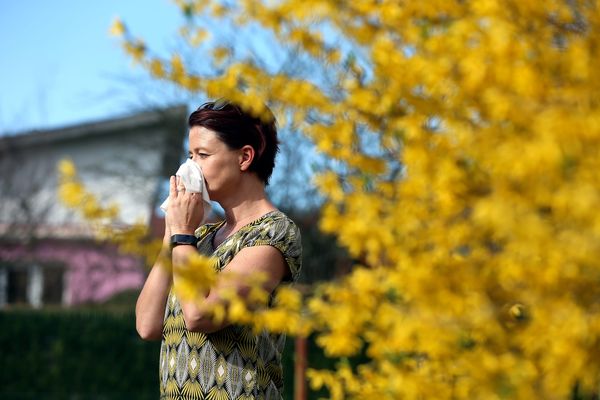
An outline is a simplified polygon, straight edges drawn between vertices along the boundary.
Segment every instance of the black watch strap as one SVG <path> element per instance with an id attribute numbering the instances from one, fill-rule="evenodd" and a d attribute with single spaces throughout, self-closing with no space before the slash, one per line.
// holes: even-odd
<path id="1" fill-rule="evenodd" d="M 171 236 L 170 242 L 171 248 L 172 248 L 179 245 L 191 245 L 196 246 L 198 242 L 198 238 L 196 236 L 187 234 L 175 234 Z"/>

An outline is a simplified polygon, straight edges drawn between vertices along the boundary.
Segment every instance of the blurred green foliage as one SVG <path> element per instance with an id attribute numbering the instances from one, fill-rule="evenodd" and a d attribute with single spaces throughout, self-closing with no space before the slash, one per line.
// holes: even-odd
<path id="1" fill-rule="evenodd" d="M 136 334 L 133 315 L 84 311 L 48 311 L 18 310 L 0 313 L 0 346 L 2 353 L 0 360 L 0 399 L 156 399 L 158 395 L 158 365 L 159 343 L 143 342 Z"/>
<path id="2" fill-rule="evenodd" d="M 0 400 L 31 400 L 35 399 L 62 400 L 88 400 L 155 399 L 159 398 L 158 375 L 159 342 L 146 342 L 140 339 L 135 330 L 135 318 L 132 312 L 117 312 L 115 307 L 103 309 L 93 307 L 73 310 L 59 309 L 45 309 L 41 311 L 26 309 L 0 310 Z M 283 357 L 285 384 L 285 399 L 293 399 L 294 359 L 294 338 L 288 337 Z M 311 338 L 307 343 L 309 368 L 331 368 L 334 361 L 326 358 Z M 325 395 L 325 391 L 309 392 L 309 398 L 316 398 Z"/>

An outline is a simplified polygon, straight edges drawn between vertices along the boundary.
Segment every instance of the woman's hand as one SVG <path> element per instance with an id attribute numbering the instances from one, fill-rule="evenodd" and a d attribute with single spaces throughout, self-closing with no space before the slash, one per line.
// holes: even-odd
<path id="1" fill-rule="evenodd" d="M 193 234 L 200 224 L 203 218 L 204 210 L 202 196 L 200 193 L 189 193 L 185 191 L 185 188 L 181 182 L 179 177 L 170 176 L 170 185 L 169 202 L 167 214 L 165 221 L 166 225 L 165 230 L 165 238 L 168 233 L 169 237 L 174 234 Z"/>

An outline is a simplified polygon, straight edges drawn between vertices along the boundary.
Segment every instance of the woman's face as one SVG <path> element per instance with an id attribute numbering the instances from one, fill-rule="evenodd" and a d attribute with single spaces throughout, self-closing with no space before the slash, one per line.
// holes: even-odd
<path id="1" fill-rule="evenodd" d="M 241 152 L 238 150 L 232 150 L 223 142 L 219 138 L 214 132 L 206 128 L 198 126 L 193 126 L 189 132 L 189 157 L 201 167 L 206 183 L 209 195 L 212 200 L 218 201 L 228 196 L 231 191 L 235 190 L 241 177 L 240 163 L 241 159 Z"/>

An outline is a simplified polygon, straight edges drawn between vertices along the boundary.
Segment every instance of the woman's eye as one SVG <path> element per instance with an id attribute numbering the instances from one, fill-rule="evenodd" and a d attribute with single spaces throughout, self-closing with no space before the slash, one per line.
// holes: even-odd
<path id="1" fill-rule="evenodd" d="M 209 156 L 209 154 L 205 153 L 196 153 L 199 158 L 205 158 Z M 194 159 L 194 155 L 191 153 L 189 153 L 188 156 L 189 159 Z"/>

